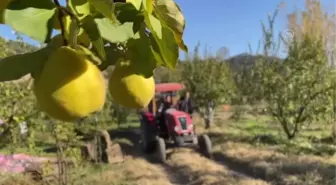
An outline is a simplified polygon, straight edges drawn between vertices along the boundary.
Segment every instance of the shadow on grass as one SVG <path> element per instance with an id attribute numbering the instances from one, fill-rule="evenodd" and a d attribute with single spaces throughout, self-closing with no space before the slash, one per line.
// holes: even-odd
<path id="1" fill-rule="evenodd" d="M 311 142 L 316 143 L 332 144 L 334 144 L 335 146 L 336 142 L 335 139 L 331 136 L 324 137 L 322 138 L 318 138 L 315 136 L 310 136 L 308 137 Z"/>
<path id="2" fill-rule="evenodd" d="M 126 139 L 132 142 L 133 144 L 137 140 L 135 135 L 132 131 L 138 127 L 131 125 L 127 125 L 117 129 L 112 129 L 108 131 L 112 140 L 117 139 Z M 57 151 L 57 147 L 54 145 L 42 142 L 41 142 L 37 144 L 39 147 L 43 147 L 43 152 L 48 153 L 56 153 Z M 94 136 L 92 134 L 88 133 L 84 133 L 79 130 L 76 130 L 77 135 L 82 137 L 81 141 L 85 143 L 85 142 L 89 142 L 93 140 L 94 138 Z M 130 153 L 132 146 L 127 143 L 123 142 L 118 142 L 118 143 L 122 149 L 126 154 L 130 154 Z"/>
<path id="3" fill-rule="evenodd" d="M 238 159 L 231 157 L 219 152 L 214 152 L 213 155 L 213 159 L 220 164 L 224 165 L 230 169 L 237 172 L 244 174 L 251 177 L 261 179 L 266 181 L 270 181 L 275 180 L 276 176 L 274 176 L 267 174 L 267 170 L 263 168 L 259 167 L 252 167 L 251 164 L 247 163 L 248 162 L 239 161 Z"/>
<path id="4" fill-rule="evenodd" d="M 226 155 L 225 152 L 215 152 L 213 155 L 215 161 L 226 166 L 235 171 L 276 184 L 285 184 L 282 175 L 287 175 L 302 176 L 308 173 L 314 173 L 321 177 L 322 183 L 329 182 L 335 178 L 335 171 L 336 165 L 329 165 L 311 161 L 303 162 L 294 161 L 290 162 L 286 161 L 280 161 L 276 163 L 270 164 L 266 161 L 270 160 L 266 157 L 263 159 L 241 159 L 232 155 Z M 295 143 L 290 143 L 285 140 L 277 140 L 276 136 L 272 135 L 242 136 L 238 134 L 226 133 L 216 133 L 210 132 L 208 134 L 214 144 L 223 144 L 229 142 L 242 143 L 254 145 L 258 143 L 260 144 L 271 145 L 275 147 L 278 152 L 285 153 L 306 153 L 318 155 L 331 155 L 335 153 L 335 149 L 322 144 L 318 145 L 311 145 L 314 147 L 308 147 L 300 146 Z M 258 163 L 265 163 L 270 165 L 255 165 Z"/>
<path id="5" fill-rule="evenodd" d="M 318 162 L 300 162 L 294 161 L 290 163 L 281 162 L 277 164 L 259 166 L 255 165 L 258 162 L 267 161 L 267 159 L 258 159 L 258 161 L 252 159 L 248 161 L 244 161 L 238 158 L 233 157 L 217 151 L 214 155 L 214 160 L 221 164 L 226 166 L 233 170 L 247 175 L 252 177 L 261 179 L 268 182 L 272 182 L 272 184 L 280 185 L 287 184 L 285 181 L 284 175 L 297 176 L 305 176 L 306 174 L 313 173 L 315 176 L 320 177 L 319 183 L 326 184 L 333 181 L 335 177 L 335 171 L 336 165 L 332 165 L 322 164 Z"/>
<path id="6" fill-rule="evenodd" d="M 149 162 L 152 163 L 159 163 L 155 158 L 154 153 L 146 154 L 142 151 L 141 143 L 140 132 L 139 128 L 134 128 L 130 129 L 123 129 L 111 130 L 109 131 L 110 137 L 112 141 L 117 141 L 126 155 L 129 155 L 135 157 L 139 157 L 143 158 Z M 167 154 L 168 159 L 171 153 L 167 153 Z M 125 141 L 127 142 L 122 142 Z"/>
<path id="7" fill-rule="evenodd" d="M 194 170 L 187 164 L 185 164 L 181 163 L 176 166 L 170 165 L 171 166 L 165 165 L 164 166 L 164 167 L 166 171 L 170 171 L 175 174 L 173 179 L 177 179 L 172 181 L 173 184 L 185 184 L 200 185 L 209 184 L 211 183 L 207 183 L 207 181 L 214 181 L 211 184 L 237 184 L 237 180 L 240 179 L 244 178 L 243 176 L 231 173 L 227 173 L 220 171 L 213 171 L 205 169 L 200 171 Z"/>
<path id="8" fill-rule="evenodd" d="M 307 154 L 320 155 L 318 156 L 328 155 L 330 156 L 335 154 L 336 150 L 335 145 L 332 138 L 323 138 L 318 140 L 312 141 L 307 138 L 303 141 L 307 143 L 307 146 L 301 141 L 292 141 L 285 139 L 279 139 L 276 135 L 268 134 L 245 135 L 241 134 L 225 133 L 211 132 L 207 134 L 211 137 L 213 143 L 217 144 L 229 142 L 229 141 L 233 142 L 237 142 L 249 144 L 254 145 L 264 145 L 275 146 L 276 150 L 283 153 L 302 154 L 302 153 Z"/>
<path id="9" fill-rule="evenodd" d="M 57 147 L 53 146 L 51 146 L 46 148 L 42 151 L 45 153 L 57 153 Z"/>
<path id="10" fill-rule="evenodd" d="M 272 145 L 280 144 L 280 143 L 274 135 L 264 134 L 263 136 L 262 134 L 253 136 L 249 135 L 243 135 L 228 133 L 222 134 L 224 133 L 210 132 L 208 134 L 211 138 L 214 144 L 215 143 L 224 143 L 229 141 L 247 143 L 249 144 L 260 143 Z"/>
<path id="11" fill-rule="evenodd" d="M 136 149 L 136 148 L 139 142 L 140 138 L 138 134 L 137 133 L 138 128 L 122 128 L 120 129 L 116 129 L 110 130 L 108 131 L 112 142 L 116 141 L 120 146 L 122 150 L 125 155 L 129 155 L 135 157 L 140 157 L 139 151 L 138 153 Z"/>

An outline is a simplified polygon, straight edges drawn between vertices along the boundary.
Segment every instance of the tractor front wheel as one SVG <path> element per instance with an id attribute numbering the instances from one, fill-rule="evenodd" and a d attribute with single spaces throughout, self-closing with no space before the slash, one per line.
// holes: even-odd
<path id="1" fill-rule="evenodd" d="M 212 148 L 212 144 L 210 139 L 208 135 L 204 134 L 205 135 L 201 135 L 198 137 L 198 141 L 199 149 L 201 154 L 208 158 L 212 158 L 212 151 L 211 153 Z"/>
<path id="2" fill-rule="evenodd" d="M 156 151 L 157 149 L 156 155 L 158 162 L 165 163 L 166 161 L 166 147 L 164 139 L 159 137 L 158 139 L 157 137 L 157 144 Z"/>

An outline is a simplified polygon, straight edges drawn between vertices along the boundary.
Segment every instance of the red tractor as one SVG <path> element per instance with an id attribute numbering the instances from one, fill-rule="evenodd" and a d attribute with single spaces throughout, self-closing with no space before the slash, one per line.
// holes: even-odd
<path id="1" fill-rule="evenodd" d="M 211 150 L 211 141 L 208 136 L 204 134 L 197 137 L 195 130 L 195 126 L 192 121 L 191 117 L 188 113 L 178 110 L 175 108 L 169 108 L 164 112 L 160 112 L 159 108 L 161 107 L 157 108 L 157 100 L 162 98 L 162 96 L 169 95 L 173 98 L 173 104 L 176 103 L 176 92 L 184 89 L 186 87 L 182 84 L 176 83 L 163 83 L 159 84 L 156 84 L 155 91 L 156 89 L 156 95 L 152 100 L 149 106 L 148 110 L 143 110 L 140 115 L 141 127 L 141 137 L 143 149 L 146 153 L 150 153 L 155 152 L 157 157 L 160 162 L 166 162 L 166 149 L 168 146 L 183 147 L 194 146 L 198 146 L 199 151 L 206 157 L 210 158 L 212 157 Z"/>

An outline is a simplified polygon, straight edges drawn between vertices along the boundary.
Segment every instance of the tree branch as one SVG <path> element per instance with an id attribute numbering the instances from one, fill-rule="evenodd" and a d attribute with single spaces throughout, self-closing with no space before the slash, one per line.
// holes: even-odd
<path id="1" fill-rule="evenodd" d="M 306 116 L 302 118 L 304 112 L 309 103 L 314 100 L 314 99 L 318 97 L 318 95 L 322 94 L 323 93 L 333 89 L 334 88 L 335 88 L 334 86 L 330 86 L 330 87 L 315 93 L 316 94 L 311 95 L 305 103 L 306 104 L 302 105 L 299 109 L 299 113 L 298 116 L 296 120 L 296 122 L 300 122 L 307 119 Z"/>
<path id="2" fill-rule="evenodd" d="M 64 17 L 62 16 L 65 16 L 64 12 L 62 11 L 62 7 L 59 2 L 58 0 L 54 0 L 54 4 L 55 3 L 58 10 L 58 19 L 60 24 L 62 37 L 63 39 L 63 43 L 64 45 L 68 45 L 68 43 L 65 36 L 65 29 L 66 29 L 62 18 Z"/>

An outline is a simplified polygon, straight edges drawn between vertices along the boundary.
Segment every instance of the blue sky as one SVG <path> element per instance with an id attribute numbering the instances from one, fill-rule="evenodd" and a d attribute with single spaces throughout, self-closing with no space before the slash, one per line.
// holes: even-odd
<path id="1" fill-rule="evenodd" d="M 248 42 L 250 42 L 253 50 L 257 50 L 258 42 L 261 37 L 261 20 L 266 21 L 269 13 L 273 14 L 274 10 L 281 1 L 282 0 L 212 0 L 211 3 L 203 3 L 199 0 L 175 0 L 180 6 L 186 18 L 186 27 L 184 39 L 191 51 L 198 42 L 204 47 L 206 46 L 214 55 L 219 48 L 225 46 L 229 48 L 231 56 L 248 51 Z M 279 32 L 286 30 L 286 15 L 297 8 L 300 9 L 304 7 L 305 1 L 303 0 L 288 0 L 283 2 L 285 2 L 286 6 L 278 15 L 276 20 L 275 29 Z M 335 12 L 335 0 L 321 0 L 324 11 Z M 203 2 L 208 2 L 204 0 Z"/>
<path id="2" fill-rule="evenodd" d="M 253 50 L 257 48 L 258 42 L 261 37 L 261 20 L 266 21 L 268 14 L 273 12 L 281 0 L 214 0 L 210 1 L 190 0 L 175 0 L 182 10 L 185 16 L 186 22 L 186 29 L 184 35 L 184 39 L 191 52 L 199 41 L 201 45 L 201 53 L 205 46 L 211 53 L 215 54 L 220 47 L 225 46 L 229 48 L 230 54 L 232 56 L 248 51 L 248 43 L 251 43 Z M 286 29 L 286 14 L 293 11 L 296 7 L 300 9 L 304 6 L 304 0 L 285 0 L 286 6 L 280 13 L 277 18 L 275 29 L 278 33 Z M 0 24 L 0 36 L 10 39 L 16 39 L 10 28 Z M 321 0 L 324 11 L 335 12 L 335 0 Z M 28 43 L 36 44 L 38 43 L 25 37 Z"/>

